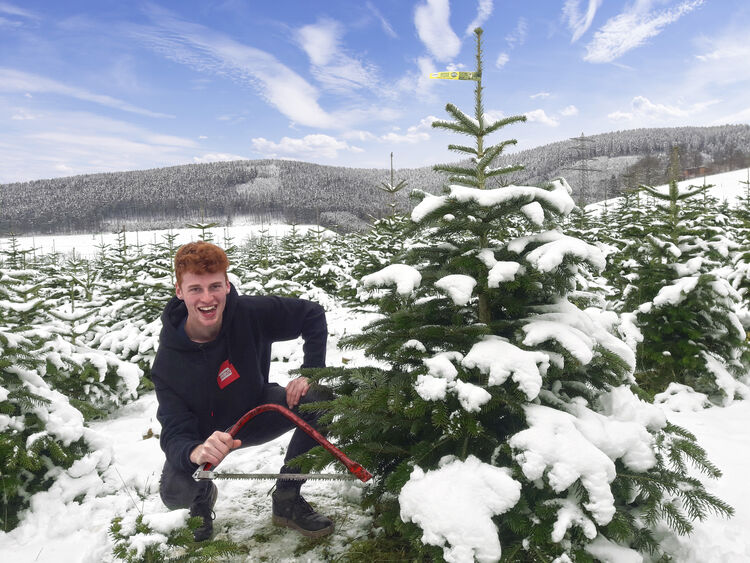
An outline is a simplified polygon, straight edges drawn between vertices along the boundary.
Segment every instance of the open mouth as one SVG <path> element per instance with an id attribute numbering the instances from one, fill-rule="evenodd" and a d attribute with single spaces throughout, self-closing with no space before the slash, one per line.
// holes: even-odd
<path id="1" fill-rule="evenodd" d="M 205 307 L 198 307 L 198 310 L 204 315 L 209 316 L 215 313 L 217 309 L 217 306 L 213 305 L 215 306 Z"/>

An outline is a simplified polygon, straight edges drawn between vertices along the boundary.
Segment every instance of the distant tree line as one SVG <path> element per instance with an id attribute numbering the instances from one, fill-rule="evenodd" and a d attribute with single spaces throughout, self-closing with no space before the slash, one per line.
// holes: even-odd
<path id="1" fill-rule="evenodd" d="M 257 222 L 282 220 L 293 223 L 318 223 L 348 231 L 364 227 L 374 219 L 388 215 L 394 197 L 398 210 L 405 211 L 412 206 L 407 189 L 391 196 L 377 187 L 389 177 L 389 170 L 336 167 L 287 160 L 241 160 L 237 161 L 185 165 L 147 170 L 83 175 L 0 185 L 0 233 L 28 234 L 131 230 L 173 226 L 178 222 L 213 221 L 229 224 L 241 217 Z M 713 172 L 750 166 L 750 125 L 710 127 L 688 127 L 619 131 L 589 137 L 590 153 L 584 158 L 591 159 L 587 202 L 614 195 L 618 188 L 631 182 L 656 184 L 665 182 L 672 147 L 678 146 L 684 167 L 708 165 Z M 575 151 L 575 141 L 568 140 L 501 156 L 497 165 L 524 164 L 524 170 L 511 175 L 506 183 L 537 185 L 557 176 L 566 176 L 575 191 L 579 183 L 576 170 L 582 155 Z M 438 194 L 444 186 L 444 178 L 429 167 L 396 170 L 396 179 L 407 181 L 408 187 Z"/>

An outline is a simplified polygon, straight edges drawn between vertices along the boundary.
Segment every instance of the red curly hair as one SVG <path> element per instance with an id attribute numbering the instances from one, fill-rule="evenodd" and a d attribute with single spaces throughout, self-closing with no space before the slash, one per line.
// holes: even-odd
<path id="1" fill-rule="evenodd" d="M 195 274 L 201 274 L 222 272 L 226 274 L 229 265 L 229 261 L 224 250 L 214 244 L 203 241 L 196 241 L 181 246 L 176 253 L 174 261 L 175 273 L 178 285 L 182 284 L 182 277 L 185 272 L 189 272 Z"/>

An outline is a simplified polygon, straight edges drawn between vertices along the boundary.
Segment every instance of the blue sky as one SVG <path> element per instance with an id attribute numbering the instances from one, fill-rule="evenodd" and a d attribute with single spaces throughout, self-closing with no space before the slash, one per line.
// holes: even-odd
<path id="1" fill-rule="evenodd" d="M 642 127 L 750 123 L 750 3 L 746 0 L 286 0 L 168 1 L 0 0 L 0 182 L 241 158 L 288 158 L 341 166 L 388 167 L 391 151 L 397 168 L 429 165 L 458 159 L 445 147 L 462 139 L 429 127 L 434 118 L 444 119 L 447 101 L 473 113 L 473 81 L 429 80 L 430 71 L 474 68 L 474 26 L 483 26 L 485 112 L 493 117 L 526 114 L 529 122 L 508 127 L 490 141 L 516 137 L 520 150 L 580 135 Z"/>

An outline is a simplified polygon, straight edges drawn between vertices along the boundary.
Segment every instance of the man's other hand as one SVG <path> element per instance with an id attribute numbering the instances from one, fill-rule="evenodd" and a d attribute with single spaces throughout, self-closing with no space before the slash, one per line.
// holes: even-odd
<path id="1" fill-rule="evenodd" d="M 214 467 L 218 465 L 231 450 L 237 448 L 241 445 L 241 441 L 233 438 L 230 434 L 225 432 L 215 431 L 201 444 L 194 449 L 190 455 L 190 460 L 194 463 L 201 465 L 205 463 L 209 463 Z"/>
<path id="2" fill-rule="evenodd" d="M 306 394 L 310 387 L 310 384 L 307 378 L 303 377 L 299 377 L 292 380 L 286 387 L 286 397 L 289 408 L 292 409 L 299 404 L 302 397 Z"/>

